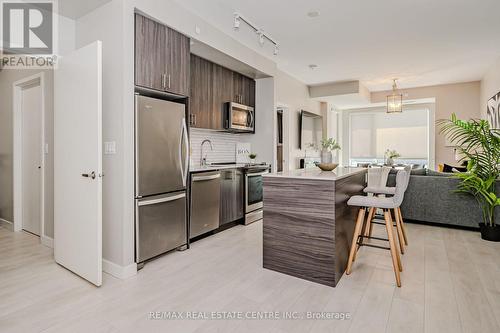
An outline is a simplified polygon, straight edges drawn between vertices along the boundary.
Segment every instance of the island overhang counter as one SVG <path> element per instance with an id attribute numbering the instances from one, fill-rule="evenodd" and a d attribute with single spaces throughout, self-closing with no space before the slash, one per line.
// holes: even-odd
<path id="1" fill-rule="evenodd" d="M 366 169 L 360 168 L 339 167 L 333 172 L 323 172 L 317 168 L 294 170 L 268 174 L 263 177 L 263 264 L 264 268 L 333 287 L 337 284 L 346 268 L 355 225 L 356 207 L 348 207 L 347 202 L 351 196 L 361 194 L 366 182 Z"/>

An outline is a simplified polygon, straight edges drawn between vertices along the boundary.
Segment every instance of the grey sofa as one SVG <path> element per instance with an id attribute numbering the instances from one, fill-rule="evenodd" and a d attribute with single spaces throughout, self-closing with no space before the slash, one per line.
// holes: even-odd
<path id="1" fill-rule="evenodd" d="M 425 169 L 413 170 L 407 190 L 401 208 L 404 219 L 423 222 L 473 228 L 479 228 L 478 223 L 482 222 L 482 211 L 475 198 L 470 195 L 457 193 L 453 192 L 455 191 L 460 180 L 452 177 L 452 174 L 435 172 Z M 388 186 L 395 186 L 395 173 L 390 173 L 388 181 Z M 500 224 L 500 210 L 497 210 L 495 217 L 496 224 Z M 496 193 L 500 193 L 500 181 L 496 182 Z"/>

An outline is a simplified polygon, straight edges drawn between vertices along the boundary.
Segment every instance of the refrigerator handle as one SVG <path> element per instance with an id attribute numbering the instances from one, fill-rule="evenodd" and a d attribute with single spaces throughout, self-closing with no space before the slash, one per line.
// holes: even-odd
<path id="1" fill-rule="evenodd" d="M 187 179 L 189 168 L 188 170 L 189 156 L 189 142 L 186 123 L 185 118 L 181 118 L 181 133 L 182 131 L 181 141 L 179 147 L 179 157 L 183 174 L 182 175 L 183 185 L 186 186 Z M 184 160 L 184 166 L 181 164 L 183 163 L 182 158 L 182 144 L 184 140 L 184 144 L 186 151 L 186 152 Z"/>

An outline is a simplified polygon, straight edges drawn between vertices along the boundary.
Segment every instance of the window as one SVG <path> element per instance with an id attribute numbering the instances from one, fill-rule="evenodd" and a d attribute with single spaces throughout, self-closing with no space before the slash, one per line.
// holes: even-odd
<path id="1" fill-rule="evenodd" d="M 388 114 L 382 109 L 370 111 L 350 111 L 349 116 L 350 135 L 349 136 L 349 164 L 354 167 L 359 163 L 383 163 L 385 151 L 388 149 L 396 151 L 402 155 L 395 162 L 418 164 L 422 166 L 428 165 L 429 153 L 429 111 L 426 109 L 414 109 L 406 110 L 402 113 L 394 114 Z"/>

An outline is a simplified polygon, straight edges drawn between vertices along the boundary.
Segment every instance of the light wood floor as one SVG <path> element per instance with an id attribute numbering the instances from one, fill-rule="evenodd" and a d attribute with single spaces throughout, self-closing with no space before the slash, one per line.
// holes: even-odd
<path id="1" fill-rule="evenodd" d="M 262 224 L 257 223 L 246 227 L 239 226 L 197 242 L 188 251 L 172 253 L 146 265 L 137 276 L 123 282 L 104 273 L 104 285 L 97 289 L 53 262 L 52 250 L 39 244 L 37 237 L 24 233 L 13 233 L 0 227 L 0 332 L 276 332 L 500 332 L 500 245 L 480 240 L 478 233 L 474 232 L 408 224 L 409 246 L 403 258 L 402 288 L 396 289 L 389 252 L 371 248 L 361 249 L 351 275 L 343 276 L 337 288 L 327 287 L 262 269 Z M 349 312 L 352 318 L 348 320 L 270 320 L 266 321 L 234 320 L 185 320 L 169 321 L 148 319 L 149 311 L 312 311 Z"/>

